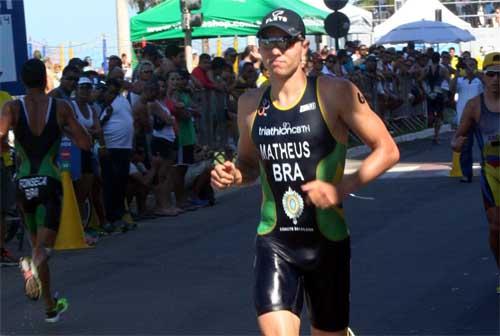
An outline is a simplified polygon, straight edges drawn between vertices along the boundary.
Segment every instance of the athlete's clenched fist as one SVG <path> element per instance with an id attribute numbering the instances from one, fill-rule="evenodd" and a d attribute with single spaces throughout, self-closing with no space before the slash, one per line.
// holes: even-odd
<path id="1" fill-rule="evenodd" d="M 211 184 L 213 188 L 220 189 L 225 189 L 238 182 L 238 176 L 242 176 L 240 175 L 238 170 L 235 166 L 233 162 L 227 161 L 222 164 L 216 164 L 214 168 L 211 172 Z"/>
<path id="2" fill-rule="evenodd" d="M 341 192 L 339 192 L 338 188 L 330 183 L 318 180 L 314 180 L 301 186 L 303 192 L 307 193 L 307 201 L 315 205 L 317 208 L 326 209 L 341 203 L 343 196 Z"/>

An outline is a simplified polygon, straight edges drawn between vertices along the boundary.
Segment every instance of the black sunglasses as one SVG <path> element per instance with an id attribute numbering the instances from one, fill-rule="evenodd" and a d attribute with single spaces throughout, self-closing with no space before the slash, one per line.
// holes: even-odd
<path id="1" fill-rule="evenodd" d="M 70 81 L 75 81 L 79 80 L 79 77 L 68 76 L 63 78 L 63 79 Z"/>
<path id="2" fill-rule="evenodd" d="M 282 51 L 289 49 L 292 45 L 298 41 L 302 40 L 301 38 L 297 37 L 282 36 L 280 37 L 260 38 L 259 41 L 259 46 L 264 49 L 273 50 L 271 49 L 277 48 Z"/>
<path id="3" fill-rule="evenodd" d="M 500 71 L 496 71 L 488 70 L 489 71 L 485 71 L 484 74 L 489 77 L 492 78 L 496 76 L 500 76 Z"/>

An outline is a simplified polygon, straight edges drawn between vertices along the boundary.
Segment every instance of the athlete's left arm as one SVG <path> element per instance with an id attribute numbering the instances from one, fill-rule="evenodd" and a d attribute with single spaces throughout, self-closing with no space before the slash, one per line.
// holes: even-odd
<path id="1" fill-rule="evenodd" d="M 393 139 L 387 130 L 383 122 L 370 107 L 358 88 L 350 82 L 345 80 L 327 82 L 331 87 L 333 94 L 326 96 L 325 99 L 331 101 L 327 105 L 337 107 L 327 112 L 338 116 L 348 128 L 352 130 L 372 151 L 370 155 L 364 159 L 360 167 L 354 174 L 345 176 L 338 186 L 342 195 L 345 196 L 360 188 L 382 174 L 396 164 L 399 160 L 399 151 Z"/>
<path id="2" fill-rule="evenodd" d="M 73 140 L 76 146 L 84 150 L 90 150 L 91 144 L 91 138 L 85 129 L 75 118 L 73 111 L 68 103 L 62 100 L 57 100 L 57 111 L 59 124 L 61 129 L 68 128 L 71 134 Z"/>

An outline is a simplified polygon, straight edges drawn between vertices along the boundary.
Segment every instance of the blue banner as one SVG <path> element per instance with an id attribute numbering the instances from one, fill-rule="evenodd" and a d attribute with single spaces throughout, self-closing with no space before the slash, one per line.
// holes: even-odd
<path id="1" fill-rule="evenodd" d="M 21 68 L 28 58 L 24 6 L 24 0 L 0 0 L 0 39 L 1 43 L 0 52 L 0 90 L 6 91 L 12 95 L 23 95 L 25 91 L 19 76 Z"/>

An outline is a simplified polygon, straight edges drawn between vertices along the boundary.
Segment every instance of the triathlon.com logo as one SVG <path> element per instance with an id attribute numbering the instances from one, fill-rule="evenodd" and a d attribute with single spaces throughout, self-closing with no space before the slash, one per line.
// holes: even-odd
<path id="1" fill-rule="evenodd" d="M 311 129 L 310 125 L 291 126 L 291 124 L 287 122 L 284 122 L 281 127 L 259 127 L 259 136 L 281 136 L 290 135 L 303 134 L 310 133 Z"/>

